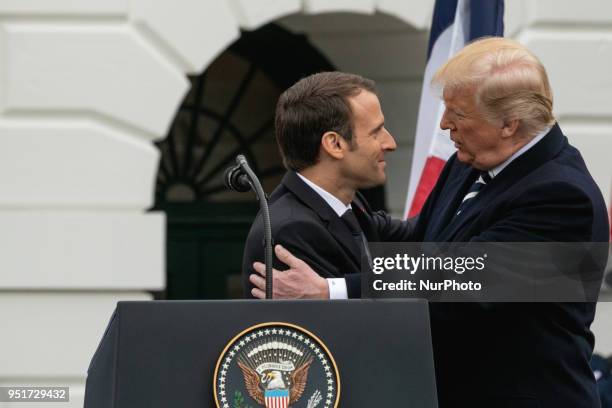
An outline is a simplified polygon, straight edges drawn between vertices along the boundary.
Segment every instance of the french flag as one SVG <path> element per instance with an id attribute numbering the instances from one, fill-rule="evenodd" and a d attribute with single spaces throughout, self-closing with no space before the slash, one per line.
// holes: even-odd
<path id="1" fill-rule="evenodd" d="M 404 213 L 409 217 L 418 215 L 424 203 L 436 182 L 447 160 L 455 151 L 454 145 L 450 140 L 448 131 L 443 131 L 438 127 L 444 110 L 444 105 L 438 96 L 433 93 L 429 83 L 437 69 L 472 40 L 485 36 L 503 36 L 503 28 L 504 0 L 436 0 L 433 16 L 428 49 L 428 57 L 423 84 L 409 186 Z"/>

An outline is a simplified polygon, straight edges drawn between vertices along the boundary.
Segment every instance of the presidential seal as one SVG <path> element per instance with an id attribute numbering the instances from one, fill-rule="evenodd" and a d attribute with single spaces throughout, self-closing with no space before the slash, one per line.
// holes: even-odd
<path id="1" fill-rule="evenodd" d="M 271 322 L 250 327 L 232 339 L 223 351 L 217 362 L 213 384 L 216 407 L 221 408 L 253 408 L 257 407 L 276 408 L 334 408 L 338 406 L 340 393 L 340 380 L 334 359 L 324 344 L 313 334 L 298 326 L 287 323 Z"/>

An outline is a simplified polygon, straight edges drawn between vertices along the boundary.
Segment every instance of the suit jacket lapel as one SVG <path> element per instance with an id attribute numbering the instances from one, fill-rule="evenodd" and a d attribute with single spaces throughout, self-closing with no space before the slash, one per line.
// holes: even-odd
<path id="1" fill-rule="evenodd" d="M 320 218 L 327 228 L 330 233 L 336 240 L 352 257 L 356 265 L 360 266 L 360 251 L 348 227 L 345 223 L 325 201 L 321 196 L 301 180 L 295 172 L 289 171 L 284 177 L 281 183 L 288 189 L 305 205 L 312 209 Z"/>
<path id="2" fill-rule="evenodd" d="M 456 223 L 455 212 L 469 189 L 476 179 L 477 175 L 477 171 L 468 166 L 463 166 L 461 170 L 457 171 L 454 177 L 450 177 L 446 183 L 444 193 L 439 200 L 441 208 L 436 208 L 436 212 L 439 214 L 437 225 L 434 225 L 433 236 L 435 241 L 443 242 L 448 240 L 448 237 L 456 227 Z"/>

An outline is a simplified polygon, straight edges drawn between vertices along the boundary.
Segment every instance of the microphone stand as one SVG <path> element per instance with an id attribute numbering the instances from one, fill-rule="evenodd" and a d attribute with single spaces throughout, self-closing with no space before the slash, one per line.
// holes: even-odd
<path id="1" fill-rule="evenodd" d="M 256 194 L 257 198 L 259 202 L 263 220 L 264 228 L 264 247 L 265 255 L 264 257 L 265 263 L 266 299 L 273 299 L 273 284 L 272 265 L 273 261 L 271 225 L 269 209 L 266 195 L 259 180 L 250 167 L 246 159 L 243 155 L 238 155 L 236 158 L 236 162 L 243 170 L 247 175 L 252 188 Z"/>

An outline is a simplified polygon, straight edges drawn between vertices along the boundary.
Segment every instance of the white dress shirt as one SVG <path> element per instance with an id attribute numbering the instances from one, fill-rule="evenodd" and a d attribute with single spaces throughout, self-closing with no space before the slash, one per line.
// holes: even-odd
<path id="1" fill-rule="evenodd" d="M 340 200 L 332 194 L 322 188 L 305 177 L 298 173 L 297 174 L 302 181 L 303 181 L 323 198 L 324 200 L 334 211 L 340 218 L 347 210 L 352 209 L 350 202 L 347 206 Z"/>

